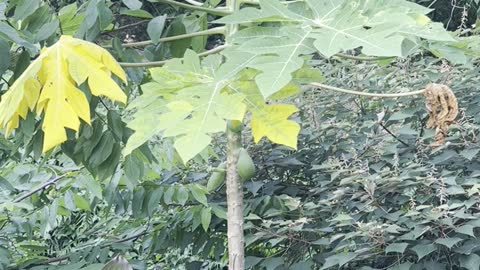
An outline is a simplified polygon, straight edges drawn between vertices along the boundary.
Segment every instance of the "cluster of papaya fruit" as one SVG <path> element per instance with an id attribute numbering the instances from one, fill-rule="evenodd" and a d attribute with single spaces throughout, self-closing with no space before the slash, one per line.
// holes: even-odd
<path id="1" fill-rule="evenodd" d="M 238 174 L 243 182 L 250 179 L 255 175 L 256 171 L 255 165 L 252 159 L 245 148 L 240 148 L 238 151 L 238 159 L 236 165 L 236 170 Z M 214 170 L 207 183 L 207 190 L 210 192 L 217 190 L 225 181 L 227 164 L 225 160 L 217 166 Z"/>

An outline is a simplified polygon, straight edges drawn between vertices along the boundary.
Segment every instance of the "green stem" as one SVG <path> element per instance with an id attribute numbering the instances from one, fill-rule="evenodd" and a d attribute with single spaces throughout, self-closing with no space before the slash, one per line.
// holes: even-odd
<path id="1" fill-rule="evenodd" d="M 372 97 L 387 98 L 393 98 L 424 94 L 425 90 L 425 89 L 414 91 L 402 93 L 393 93 L 389 94 L 383 93 L 370 93 L 351 90 L 336 87 L 319 83 L 318 83 L 312 82 L 314 83 L 309 83 L 308 85 L 316 88 L 320 88 L 350 94 L 364 96 Z"/>
<path id="2" fill-rule="evenodd" d="M 207 35 L 224 34 L 225 32 L 225 27 L 223 26 L 221 27 L 217 27 L 202 31 L 179 35 L 168 37 L 160 38 L 158 42 L 160 43 L 163 42 L 167 42 L 194 37 Z M 134 42 L 130 43 L 126 43 L 122 44 L 122 47 L 126 48 L 147 46 L 147 45 L 154 44 L 154 43 L 151 39 L 146 41 Z M 108 46 L 103 46 L 106 48 L 112 48 L 112 45 L 106 45 Z"/>
<path id="3" fill-rule="evenodd" d="M 170 60 L 162 60 L 162 61 L 142 62 L 120 62 L 119 64 L 123 67 L 137 68 L 150 67 L 157 67 L 162 66 Z M 198 54 L 198 56 L 202 57 L 205 56 L 219 52 L 223 50 L 227 47 L 226 45 L 222 45 L 212 49 Z"/>
<path id="4" fill-rule="evenodd" d="M 378 57 L 360 56 L 356 56 L 344 54 L 338 53 L 333 56 L 335 56 L 346 59 L 362 61 L 374 61 L 385 60 L 394 58 L 396 57 Z"/>
<path id="5" fill-rule="evenodd" d="M 155 0 L 150 2 L 158 2 L 173 5 L 187 9 L 199 11 L 203 11 L 213 15 L 221 16 L 225 16 L 230 14 L 232 12 L 216 8 L 209 8 L 193 5 L 183 3 L 172 0 Z"/>

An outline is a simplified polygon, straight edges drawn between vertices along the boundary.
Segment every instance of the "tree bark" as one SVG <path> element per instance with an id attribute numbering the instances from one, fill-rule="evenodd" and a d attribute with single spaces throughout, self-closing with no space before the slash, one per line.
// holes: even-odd
<path id="1" fill-rule="evenodd" d="M 244 239 L 243 228 L 244 224 L 243 211 L 243 184 L 237 171 L 236 166 L 238 159 L 238 151 L 241 147 L 241 128 L 233 128 L 233 130 L 230 125 L 227 129 L 227 158 L 226 181 L 227 204 L 228 208 L 227 213 L 227 232 L 228 242 L 229 270 L 244 270 Z M 239 126 L 242 124 L 237 121 L 233 124 Z"/>

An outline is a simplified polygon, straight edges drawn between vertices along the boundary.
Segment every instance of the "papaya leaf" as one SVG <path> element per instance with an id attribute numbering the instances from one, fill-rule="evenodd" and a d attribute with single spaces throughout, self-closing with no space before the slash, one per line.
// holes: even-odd
<path id="1" fill-rule="evenodd" d="M 251 71 L 246 71 L 241 74 L 238 80 L 229 86 L 232 91 L 245 94 L 245 98 L 244 102 L 251 113 L 251 117 L 250 122 L 252 133 L 255 143 L 258 143 L 263 137 L 267 137 L 271 141 L 275 143 L 284 145 L 297 149 L 297 138 L 300 131 L 300 127 L 298 123 L 287 119 L 293 114 L 299 110 L 294 105 L 286 104 L 273 104 L 267 105 L 259 89 L 253 80 L 255 73 Z M 274 95 L 284 98 L 296 94 L 299 90 L 296 85 L 288 84 Z"/>
<path id="2" fill-rule="evenodd" d="M 90 124 L 90 108 L 86 96 L 78 87 L 82 83 L 87 82 L 92 95 L 97 96 L 105 96 L 115 101 L 125 103 L 127 98 L 125 94 L 111 77 L 112 73 L 126 83 L 126 75 L 114 58 L 104 49 L 92 43 L 66 36 L 62 36 L 58 42 L 48 48 L 44 48 L 38 57 L 12 85 L 2 97 L 0 104 L 0 126 L 6 128 L 6 135 L 19 126 L 20 118 L 26 119 L 28 111 L 36 111 L 37 115 L 43 115 L 42 129 L 44 133 L 43 152 L 47 151 L 67 140 L 66 128 L 78 131 L 80 126 L 80 119 L 86 123 Z"/>
<path id="3" fill-rule="evenodd" d="M 137 110 L 133 116 L 133 120 L 126 125 L 136 132 L 130 137 L 123 154 L 128 155 L 131 151 L 144 143 L 154 135 L 160 134 L 164 137 L 175 137 L 174 146 L 183 161 L 186 162 L 205 149 L 212 142 L 211 134 L 226 131 L 226 120 L 242 120 L 246 111 L 246 105 L 242 103 L 244 95 L 240 93 L 229 93 L 223 90 L 229 82 L 228 78 L 232 76 L 241 69 L 228 69 L 228 72 L 222 72 L 222 68 L 212 67 L 209 57 L 203 61 L 209 65 L 202 65 L 197 54 L 188 49 L 183 60 L 175 59 L 168 62 L 164 67 L 151 69 L 152 82 L 142 85 L 143 94 L 130 104 L 129 108 Z"/>
<path id="4" fill-rule="evenodd" d="M 287 119 L 298 110 L 295 106 L 286 104 L 267 104 L 254 79 L 258 72 L 247 67 L 254 64 L 255 55 L 251 53 L 242 57 L 234 51 L 226 50 L 224 55 L 231 60 L 221 65 L 218 56 L 213 55 L 206 58 L 201 62 L 198 56 L 192 51 L 188 50 L 183 59 L 172 59 L 164 67 L 150 69 L 152 81 L 142 85 L 143 94 L 130 103 L 128 108 L 135 111 L 127 126 L 135 131 L 128 141 L 123 153 L 127 155 L 136 148 L 142 145 L 155 135 L 174 138 L 174 146 L 183 161 L 187 162 L 206 148 L 212 141 L 211 134 L 226 131 L 226 120 L 237 120 L 242 121 L 247 111 L 251 113 L 250 122 L 254 139 L 257 144 L 261 138 L 266 137 L 273 142 L 291 147 L 296 149 L 300 126 L 294 121 Z M 285 99 L 300 92 L 299 84 L 306 79 L 324 79 L 317 69 L 302 65 L 289 79 L 290 82 L 270 97 L 270 99 Z"/>
<path id="5" fill-rule="evenodd" d="M 232 50 L 236 51 L 240 58 L 245 59 L 252 54 L 257 57 L 247 66 L 261 71 L 255 78 L 261 93 L 266 98 L 277 92 L 290 82 L 293 72 L 302 67 L 304 62 L 302 56 L 316 51 L 328 58 L 338 53 L 359 48 L 363 54 L 375 56 L 405 56 L 414 52 L 414 50 L 405 50 L 405 43 L 420 44 L 422 40 L 445 42 L 454 42 L 455 40 L 443 27 L 441 23 L 433 23 L 426 15 L 430 10 L 422 6 L 404 1 L 393 1 L 379 0 L 358 2 L 345 0 L 334 1 L 326 0 L 307 0 L 295 5 L 285 5 L 275 0 L 259 0 L 259 8 L 248 7 L 214 22 L 229 24 L 247 24 L 245 28 L 235 34 L 232 38 L 234 45 Z M 241 56 L 240 52 L 244 52 L 245 56 Z M 266 22 L 261 26 L 257 25 Z"/>

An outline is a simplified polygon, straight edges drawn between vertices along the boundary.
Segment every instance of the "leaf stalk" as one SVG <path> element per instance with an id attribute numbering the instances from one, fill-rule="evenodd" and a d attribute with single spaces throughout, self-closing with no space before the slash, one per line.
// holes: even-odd
<path id="1" fill-rule="evenodd" d="M 312 83 L 307 84 L 315 88 L 319 88 L 339 92 L 356 95 L 372 97 L 385 98 L 392 98 L 403 97 L 407 96 L 420 95 L 424 93 L 426 89 L 423 89 L 415 91 L 400 93 L 370 93 L 364 92 L 345 89 L 328 85 L 314 82 Z"/>
<path id="2" fill-rule="evenodd" d="M 206 12 L 213 15 L 221 16 L 225 16 L 230 14 L 232 12 L 223 9 L 217 8 L 208 8 L 195 5 L 187 4 L 180 2 L 172 0 L 150 0 L 150 2 L 158 2 L 166 4 L 168 4 L 180 7 L 187 9 Z"/>

